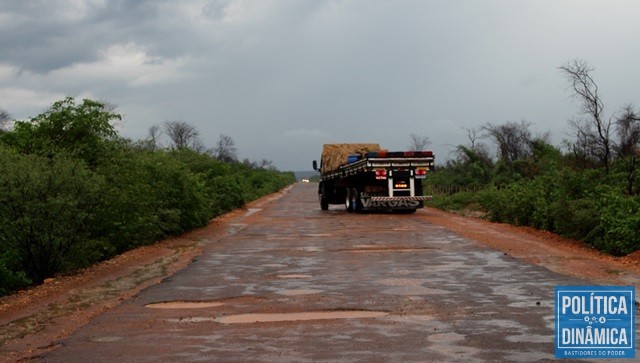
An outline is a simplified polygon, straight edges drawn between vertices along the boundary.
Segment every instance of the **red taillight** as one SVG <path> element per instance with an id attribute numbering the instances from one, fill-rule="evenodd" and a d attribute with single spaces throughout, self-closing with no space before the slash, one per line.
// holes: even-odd
<path id="1" fill-rule="evenodd" d="M 383 169 L 379 170 L 375 170 L 376 179 L 386 179 L 387 175 L 387 171 Z"/>
<path id="2" fill-rule="evenodd" d="M 427 172 L 426 169 L 416 169 L 415 172 L 415 176 L 418 178 L 423 178 L 425 177 Z"/>

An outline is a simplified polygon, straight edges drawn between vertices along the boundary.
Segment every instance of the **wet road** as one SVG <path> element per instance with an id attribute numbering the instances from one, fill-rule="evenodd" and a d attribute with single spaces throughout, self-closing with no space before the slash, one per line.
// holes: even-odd
<path id="1" fill-rule="evenodd" d="M 94 319 L 42 358 L 47 361 L 331 361 L 526 361 L 551 359 L 553 355 L 553 290 L 555 285 L 584 283 L 511 258 L 425 221 L 421 211 L 412 215 L 390 214 L 348 214 L 336 205 L 328 212 L 320 211 L 313 184 L 298 184 L 265 209 L 251 209 L 228 226 L 228 237 L 205 246 L 205 252 L 180 272 Z"/>

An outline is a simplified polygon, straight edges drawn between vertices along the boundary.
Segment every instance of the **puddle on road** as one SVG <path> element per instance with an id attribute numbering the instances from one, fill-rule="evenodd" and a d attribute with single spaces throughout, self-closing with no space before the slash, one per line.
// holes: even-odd
<path id="1" fill-rule="evenodd" d="M 114 336 L 103 336 L 101 337 L 93 337 L 89 339 L 89 341 L 97 343 L 105 343 L 118 342 L 123 340 L 123 338 L 122 337 Z"/>
<path id="2" fill-rule="evenodd" d="M 371 311 L 319 311 L 315 312 L 287 313 L 244 314 L 232 315 L 214 318 L 214 321 L 225 324 L 242 324 L 264 322 L 288 322 L 299 321 L 322 320 L 345 319 L 350 319 L 371 318 L 387 316 L 389 312 Z"/>
<path id="3" fill-rule="evenodd" d="M 205 301 L 171 301 L 167 302 L 154 303 L 145 305 L 145 307 L 151 308 L 162 309 L 193 309 L 204 308 L 217 307 L 225 304 L 221 302 Z"/>
<path id="4" fill-rule="evenodd" d="M 461 341 L 464 340 L 465 336 L 454 332 L 448 332 L 450 333 L 445 333 L 433 334 L 428 337 L 429 342 L 440 343 L 449 343 L 457 341 Z"/>
<path id="5" fill-rule="evenodd" d="M 230 223 L 227 229 L 227 233 L 230 235 L 234 235 L 236 234 L 243 229 L 247 227 L 247 224 L 239 223 Z"/>
<path id="6" fill-rule="evenodd" d="M 320 252 L 324 251 L 324 249 L 320 247 L 312 246 L 303 246 L 305 247 L 300 247 L 295 249 L 298 250 L 308 252 Z"/>
<path id="7" fill-rule="evenodd" d="M 390 286 L 419 286 L 423 283 L 427 282 L 427 279 L 405 278 L 388 278 L 386 279 L 382 279 L 375 281 L 379 284 Z"/>
<path id="8" fill-rule="evenodd" d="M 144 306 L 148 308 L 163 309 L 195 309 L 217 307 L 232 304 L 236 305 L 239 304 L 250 304 L 262 301 L 265 297 L 254 295 L 240 295 L 242 296 L 228 297 L 223 299 L 203 301 L 192 300 L 190 301 L 186 300 L 164 301 L 165 302 L 151 303 Z"/>
<path id="9" fill-rule="evenodd" d="M 252 215 L 262 210 L 261 208 L 249 208 L 245 214 L 244 217 L 247 217 Z"/>
<path id="10" fill-rule="evenodd" d="M 288 274 L 286 275 L 277 275 L 277 278 L 286 279 L 305 279 L 312 278 L 312 276 L 311 275 L 301 274 Z"/>
<path id="11" fill-rule="evenodd" d="M 193 323 L 212 322 L 216 322 L 216 319 L 211 317 L 187 317 L 189 318 L 168 319 L 165 321 L 172 323 Z"/>
<path id="12" fill-rule="evenodd" d="M 421 252 L 434 249 L 431 247 L 416 247 L 394 246 L 366 245 L 355 245 L 350 249 L 346 249 L 336 250 L 339 252 L 361 253 L 376 252 Z"/>
<path id="13" fill-rule="evenodd" d="M 322 293 L 323 291 L 324 290 L 306 289 L 290 289 L 286 290 L 281 290 L 276 293 L 278 294 L 288 296 L 308 295 Z"/>

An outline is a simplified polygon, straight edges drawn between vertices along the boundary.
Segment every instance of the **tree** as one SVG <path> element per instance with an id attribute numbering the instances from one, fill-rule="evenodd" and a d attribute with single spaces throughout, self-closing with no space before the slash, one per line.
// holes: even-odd
<path id="1" fill-rule="evenodd" d="M 622 115 L 616 119 L 616 130 L 618 137 L 617 153 L 619 157 L 623 157 L 638 156 L 640 149 L 640 116 L 635 111 L 633 105 L 627 104 L 622 109 Z"/>
<path id="2" fill-rule="evenodd" d="M 625 166 L 626 178 L 626 183 L 625 192 L 629 195 L 635 195 L 640 193 L 640 189 L 634 188 L 637 178 L 638 167 L 637 159 L 640 154 L 640 118 L 636 113 L 632 105 L 628 104 L 622 108 L 622 115 L 616 119 L 616 130 L 618 137 L 617 154 L 619 158 Z"/>
<path id="3" fill-rule="evenodd" d="M 164 124 L 164 128 L 165 132 L 173 144 L 173 148 L 177 149 L 188 148 L 197 151 L 202 151 L 203 145 L 200 139 L 200 133 L 194 126 L 184 121 L 178 120 L 173 121 L 166 121 Z"/>
<path id="4" fill-rule="evenodd" d="M 575 160 L 576 166 L 583 168 L 594 167 L 598 165 L 600 158 L 598 151 L 598 141 L 591 123 L 577 120 L 569 120 L 569 125 L 574 134 L 574 141 L 566 141 L 569 151 L 572 153 Z"/>
<path id="5" fill-rule="evenodd" d="M 481 137 L 480 132 L 480 130 L 472 128 L 471 129 L 463 128 L 467 133 L 467 137 L 469 141 L 469 143 L 468 147 L 472 150 L 476 150 L 477 140 Z"/>
<path id="6" fill-rule="evenodd" d="M 10 124 L 12 120 L 12 118 L 10 114 L 5 110 L 0 108 L 0 133 L 4 132 L 8 132 L 10 129 Z"/>
<path id="7" fill-rule="evenodd" d="M 532 125 L 524 120 L 519 123 L 511 122 L 507 122 L 501 125 L 495 125 L 488 123 L 481 128 L 486 132 L 485 137 L 490 139 L 497 145 L 499 159 L 506 164 L 509 165 L 518 160 L 530 156 L 530 144 L 532 137 L 529 127 Z"/>
<path id="8" fill-rule="evenodd" d="M 277 169 L 273 163 L 273 161 L 266 159 L 262 159 L 260 160 L 262 161 L 258 162 L 257 167 L 260 169 L 265 169 L 267 170 L 276 171 Z"/>
<path id="9" fill-rule="evenodd" d="M 151 149 L 151 151 L 154 151 L 160 147 L 159 144 L 159 140 L 162 135 L 162 132 L 159 125 L 153 125 L 149 128 L 148 132 L 148 136 L 147 141 L 148 139 Z"/>
<path id="10" fill-rule="evenodd" d="M 277 169 L 271 160 L 265 159 L 264 158 L 259 161 L 253 161 L 247 158 L 245 158 L 241 163 L 252 169 L 260 169 L 273 171 L 277 171 Z"/>
<path id="11" fill-rule="evenodd" d="M 235 143 L 231 136 L 223 134 L 221 134 L 217 143 L 213 151 L 214 157 L 221 161 L 229 163 L 234 163 L 238 161 L 237 150 L 235 146 Z"/>
<path id="12" fill-rule="evenodd" d="M 583 152 L 585 155 L 594 154 L 599 160 L 608 172 L 610 163 L 611 153 L 611 144 L 610 131 L 612 123 L 611 119 L 604 121 L 603 114 L 603 104 L 598 87 L 591 75 L 594 70 L 585 61 L 575 59 L 569 62 L 559 68 L 567 79 L 574 94 L 574 98 L 580 103 L 583 114 L 587 117 L 585 120 L 575 120 L 570 124 L 575 131 L 577 135 L 578 150 Z"/>
<path id="13" fill-rule="evenodd" d="M 424 151 L 431 143 L 430 139 L 428 137 L 422 136 L 412 133 L 410 136 L 410 144 L 408 147 L 410 151 Z"/>
<path id="14" fill-rule="evenodd" d="M 59 154 L 64 154 L 82 159 L 91 166 L 95 166 L 100 159 L 105 156 L 109 148 L 113 146 L 112 142 L 119 138 L 112 122 L 122 119 L 120 115 L 107 110 L 107 106 L 101 102 L 85 99 L 78 105 L 72 97 L 68 97 L 63 100 L 55 102 L 50 109 L 28 121 L 16 121 L 12 132 L 5 134 L 2 139 L 19 152 L 25 154 L 38 154 L 43 156 L 52 157 Z"/>

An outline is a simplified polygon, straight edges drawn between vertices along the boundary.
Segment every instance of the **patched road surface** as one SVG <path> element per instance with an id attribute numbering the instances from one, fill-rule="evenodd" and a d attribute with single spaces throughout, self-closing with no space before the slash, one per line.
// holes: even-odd
<path id="1" fill-rule="evenodd" d="M 41 358 L 46 361 L 138 361 L 310 361 L 531 361 L 553 359 L 553 286 L 582 284 L 586 282 L 553 273 L 546 269 L 521 262 L 427 222 L 421 210 L 415 214 L 349 214 L 336 205 L 326 212 L 320 211 L 313 182 L 296 185 L 266 209 L 252 209 L 228 226 L 230 235 L 217 242 L 206 245 L 204 253 L 181 271 L 95 318 Z"/>

